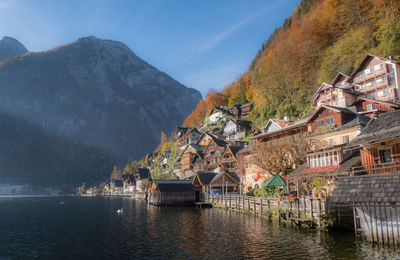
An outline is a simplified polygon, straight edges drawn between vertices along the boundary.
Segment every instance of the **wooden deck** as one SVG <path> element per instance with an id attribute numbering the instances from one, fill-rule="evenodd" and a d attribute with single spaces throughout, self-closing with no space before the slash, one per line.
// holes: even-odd
<path id="1" fill-rule="evenodd" d="M 230 209 L 234 209 L 242 211 L 252 212 L 259 215 L 266 215 L 274 209 L 279 211 L 280 218 L 289 221 L 294 218 L 293 223 L 308 224 L 315 221 L 321 227 L 321 220 L 327 213 L 327 204 L 325 200 L 317 198 L 305 198 L 279 199 L 272 199 L 235 195 L 231 195 L 205 195 L 206 201 L 210 203 L 215 207 L 220 207 Z M 281 217 L 281 212 L 283 213 Z"/>

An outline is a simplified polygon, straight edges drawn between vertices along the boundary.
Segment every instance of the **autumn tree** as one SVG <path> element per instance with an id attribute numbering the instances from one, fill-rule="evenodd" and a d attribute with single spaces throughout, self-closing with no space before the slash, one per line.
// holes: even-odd
<path id="1" fill-rule="evenodd" d="M 311 146 L 311 142 L 301 135 L 296 136 L 282 137 L 282 138 L 258 144 L 251 146 L 251 150 L 252 156 L 250 161 L 267 172 L 273 175 L 278 174 L 285 176 L 288 173 L 294 168 L 302 164 L 306 159 L 306 155 L 305 151 L 309 150 Z"/>
<path id="2" fill-rule="evenodd" d="M 110 179 L 120 179 L 122 175 L 122 173 L 120 169 L 115 165 L 112 172 L 111 171 Z"/>

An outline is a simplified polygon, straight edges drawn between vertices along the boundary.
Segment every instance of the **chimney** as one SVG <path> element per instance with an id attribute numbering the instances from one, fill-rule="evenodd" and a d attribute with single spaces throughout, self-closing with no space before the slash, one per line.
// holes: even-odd
<path id="1" fill-rule="evenodd" d="M 393 56 L 388 56 L 389 61 L 390 60 L 393 60 Z"/>

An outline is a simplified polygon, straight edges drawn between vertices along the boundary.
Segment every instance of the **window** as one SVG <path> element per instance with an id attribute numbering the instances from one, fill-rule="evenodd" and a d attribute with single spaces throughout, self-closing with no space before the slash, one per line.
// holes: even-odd
<path id="1" fill-rule="evenodd" d="M 334 117 L 330 118 L 327 118 L 326 122 L 327 120 L 327 126 L 332 125 L 334 125 Z"/>
<path id="2" fill-rule="evenodd" d="M 392 162 L 392 153 L 391 148 L 387 148 L 383 149 L 380 149 L 379 151 L 380 163 L 387 163 Z"/>
<path id="3" fill-rule="evenodd" d="M 367 111 L 373 110 L 373 104 L 367 104 Z"/>
<path id="4" fill-rule="evenodd" d="M 338 157 L 338 153 L 339 152 L 335 151 L 333 157 L 333 163 L 334 165 L 338 165 L 339 163 Z"/>
<path id="5" fill-rule="evenodd" d="M 376 93 L 372 93 L 374 94 L 371 94 L 370 98 L 371 96 L 371 99 L 376 99 L 377 96 Z"/>
<path id="6" fill-rule="evenodd" d="M 324 120 L 321 120 L 317 122 L 318 127 L 320 127 L 324 126 Z"/>
<path id="7" fill-rule="evenodd" d="M 334 139 L 335 138 L 329 138 L 328 140 L 328 144 L 329 146 L 333 146 L 335 144 Z"/>
<path id="8" fill-rule="evenodd" d="M 345 144 L 349 142 L 349 135 L 345 135 L 344 137 L 343 135 L 343 144 Z"/>
<path id="9" fill-rule="evenodd" d="M 373 73 L 374 71 L 374 67 L 373 67 L 369 69 L 369 73 Z"/>

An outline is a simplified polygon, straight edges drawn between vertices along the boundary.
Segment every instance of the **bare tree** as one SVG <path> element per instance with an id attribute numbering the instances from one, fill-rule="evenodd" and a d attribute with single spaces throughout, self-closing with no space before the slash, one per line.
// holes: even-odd
<path id="1" fill-rule="evenodd" d="M 286 175 L 289 171 L 289 170 L 299 166 L 306 160 L 306 151 L 310 149 L 311 143 L 302 135 L 295 136 L 283 137 L 276 140 L 272 140 L 267 142 L 258 144 L 251 146 L 251 150 L 252 156 L 251 162 L 273 175 L 277 174 Z"/>

